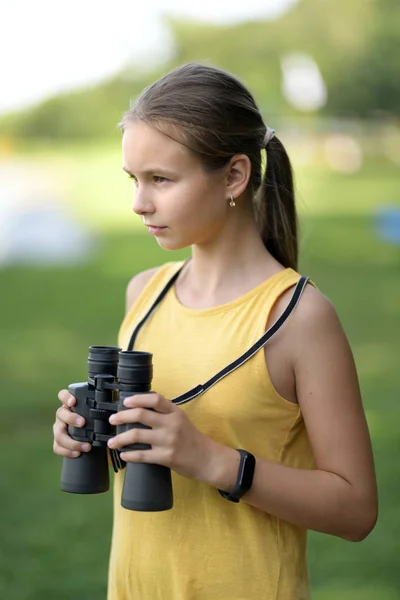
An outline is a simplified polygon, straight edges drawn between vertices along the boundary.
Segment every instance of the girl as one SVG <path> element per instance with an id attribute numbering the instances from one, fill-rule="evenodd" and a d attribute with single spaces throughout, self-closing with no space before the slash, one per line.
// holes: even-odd
<path id="1" fill-rule="evenodd" d="M 149 429 L 133 429 L 114 437 L 108 445 L 115 450 L 136 442 L 149 443 L 152 449 L 122 452 L 124 461 L 164 464 L 173 470 L 174 509 L 149 513 L 124 510 L 120 504 L 124 470 L 115 476 L 115 515 L 109 573 L 109 600 L 302 600 L 310 597 L 306 555 L 306 536 L 308 528 L 357 542 L 367 537 L 377 519 L 377 495 L 371 446 L 352 354 L 333 306 L 312 284 L 306 285 L 295 310 L 267 345 L 201 395 L 182 405 L 170 401 L 212 376 L 246 352 L 283 313 L 298 282 L 296 222 L 291 166 L 284 148 L 272 129 L 266 127 L 251 93 L 234 77 L 216 68 L 192 62 L 174 70 L 146 89 L 122 121 L 124 169 L 135 182 L 134 210 L 163 249 L 173 250 L 191 246 L 191 259 L 183 263 L 170 262 L 135 276 L 128 284 L 126 314 L 120 330 L 119 345 L 127 349 L 132 332 L 173 275 L 176 280 L 139 332 L 133 349 L 153 352 L 153 393 L 126 399 L 128 409 L 109 418 L 113 424 L 143 422 Z M 71 458 L 91 449 L 69 438 L 66 425 L 82 425 L 82 420 L 68 409 L 76 400 L 63 389 L 54 429 L 54 452 Z M 262 163 L 265 150 L 267 166 L 262 176 Z"/>

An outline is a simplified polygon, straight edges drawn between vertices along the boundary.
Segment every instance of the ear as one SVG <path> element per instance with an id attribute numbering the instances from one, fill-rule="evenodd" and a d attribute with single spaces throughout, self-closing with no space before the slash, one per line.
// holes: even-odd
<path id="1" fill-rule="evenodd" d="M 228 199 L 232 193 L 234 198 L 237 198 L 243 194 L 247 187 L 251 176 L 251 162 L 248 156 L 243 154 L 236 155 L 230 160 L 226 175 L 226 189 Z"/>

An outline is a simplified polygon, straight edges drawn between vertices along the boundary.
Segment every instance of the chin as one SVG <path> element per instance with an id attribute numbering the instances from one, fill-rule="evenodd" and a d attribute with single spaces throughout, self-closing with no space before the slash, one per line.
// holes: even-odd
<path id="1" fill-rule="evenodd" d="M 191 245 L 190 243 L 186 243 L 175 241 L 169 240 L 157 239 L 157 242 L 160 248 L 167 251 L 181 250 L 186 248 L 190 246 Z"/>

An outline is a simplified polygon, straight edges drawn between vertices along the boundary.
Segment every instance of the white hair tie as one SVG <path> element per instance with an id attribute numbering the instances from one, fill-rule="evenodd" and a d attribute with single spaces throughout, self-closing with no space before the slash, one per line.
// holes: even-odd
<path id="1" fill-rule="evenodd" d="M 266 147 L 275 134 L 275 129 L 274 129 L 267 127 L 263 142 L 264 146 L 265 147 Z"/>

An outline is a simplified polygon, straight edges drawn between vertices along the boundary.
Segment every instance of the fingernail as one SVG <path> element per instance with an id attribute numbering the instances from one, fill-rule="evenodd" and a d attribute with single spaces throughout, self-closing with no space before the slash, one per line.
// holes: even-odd
<path id="1" fill-rule="evenodd" d="M 67 404 L 68 406 L 72 406 L 73 402 L 73 398 L 71 397 L 70 396 L 67 400 Z"/>
<path id="2" fill-rule="evenodd" d="M 112 425 L 115 421 L 115 415 L 111 415 L 109 419 L 109 421 Z"/>
<path id="3" fill-rule="evenodd" d="M 132 404 L 132 399 L 133 398 L 129 397 L 125 399 L 123 403 L 126 406 L 131 406 Z"/>
<path id="4" fill-rule="evenodd" d="M 84 424 L 84 419 L 81 417 L 77 417 L 75 423 L 76 421 L 76 425 L 81 426 Z"/>
<path id="5" fill-rule="evenodd" d="M 82 450 L 82 451 L 86 452 L 90 450 L 90 445 L 88 444 L 82 444 L 81 448 Z"/>
<path id="6" fill-rule="evenodd" d="M 80 453 L 77 451 L 72 451 L 72 457 L 78 457 Z"/>
<path id="7" fill-rule="evenodd" d="M 114 447 L 115 444 L 114 439 L 109 439 L 107 443 L 110 448 Z"/>

